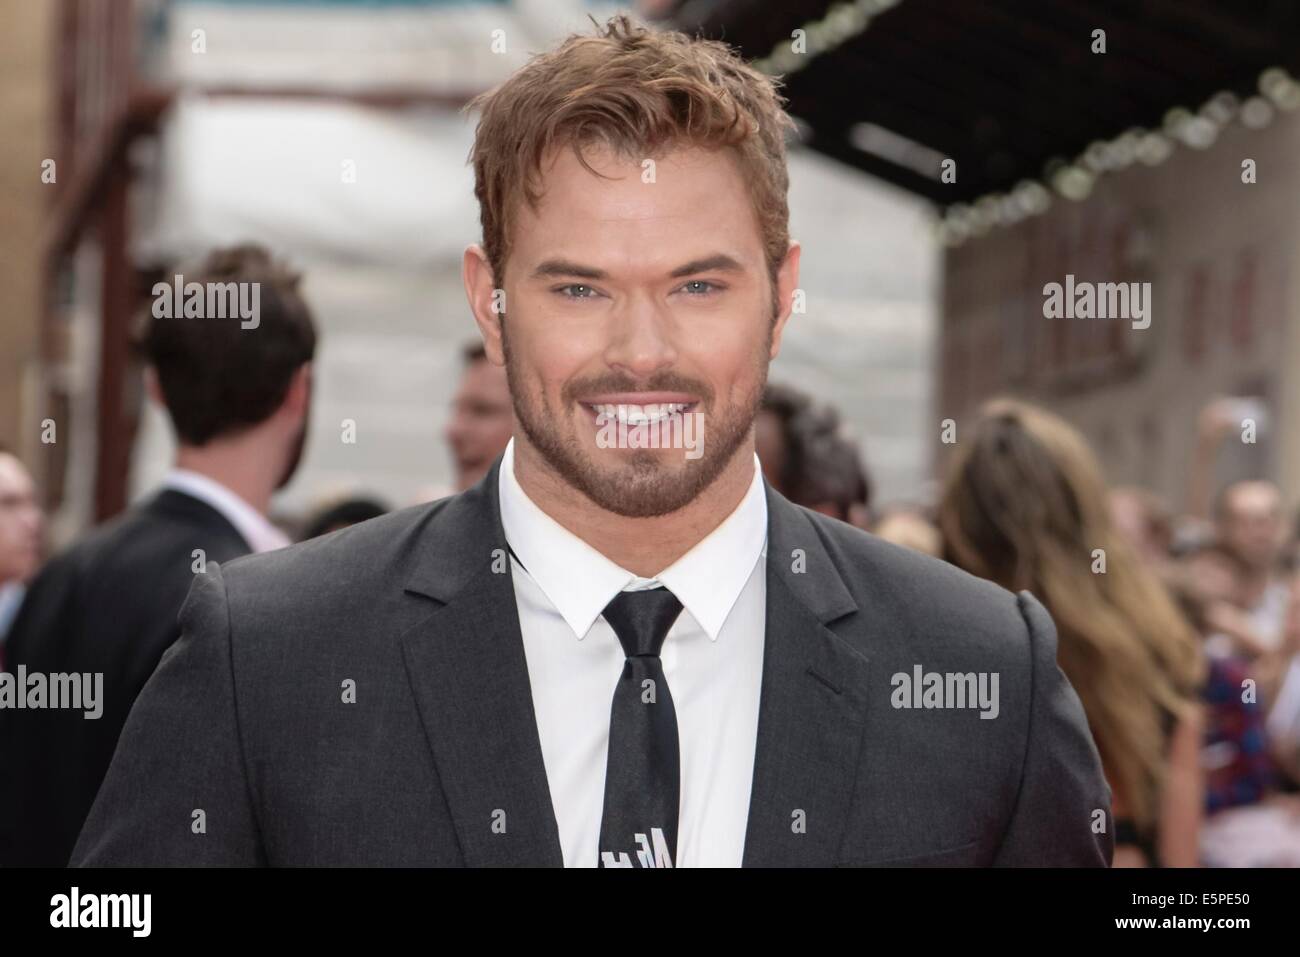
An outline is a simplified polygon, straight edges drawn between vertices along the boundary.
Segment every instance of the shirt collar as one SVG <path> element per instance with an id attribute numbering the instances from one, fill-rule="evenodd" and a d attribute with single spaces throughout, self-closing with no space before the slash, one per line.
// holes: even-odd
<path id="1" fill-rule="evenodd" d="M 224 486 L 208 477 L 188 469 L 172 468 L 161 483 L 163 488 L 172 489 L 202 501 L 220 513 L 236 530 L 254 552 L 270 551 L 291 544 L 289 538 L 246 501 Z"/>
<path id="2" fill-rule="evenodd" d="M 525 569 L 579 639 L 584 638 L 605 607 L 621 590 L 645 588 L 660 584 L 670 589 L 711 640 L 715 640 L 766 546 L 767 506 L 758 460 L 754 458 L 754 478 L 738 506 L 718 527 L 654 579 L 644 579 L 617 565 L 550 517 L 528 497 L 514 476 L 512 439 L 506 449 L 499 471 L 499 496 L 502 524 L 508 543 Z"/>

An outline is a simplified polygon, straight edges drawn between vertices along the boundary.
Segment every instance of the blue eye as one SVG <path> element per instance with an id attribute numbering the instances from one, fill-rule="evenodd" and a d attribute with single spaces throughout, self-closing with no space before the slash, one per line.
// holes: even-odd
<path id="1" fill-rule="evenodd" d="M 692 296 L 703 296 L 718 291 L 720 287 L 711 282 L 703 280 L 690 280 L 681 287 L 681 290 Z"/>

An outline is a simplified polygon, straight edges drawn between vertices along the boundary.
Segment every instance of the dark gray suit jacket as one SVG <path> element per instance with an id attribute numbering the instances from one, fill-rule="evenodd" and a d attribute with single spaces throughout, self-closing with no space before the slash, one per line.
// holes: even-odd
<path id="1" fill-rule="evenodd" d="M 177 616 L 193 583 L 194 549 L 202 549 L 208 562 L 221 563 L 249 553 L 249 547 L 233 526 L 210 505 L 178 490 L 167 489 L 97 530 L 47 564 L 30 588 L 6 647 L 6 669 L 14 674 L 20 665 L 39 673 L 103 673 L 103 714 L 87 721 L 80 710 L 0 710 L 0 866 L 65 867 L 111 762 L 134 700 L 158 666 L 165 651 L 182 633 Z"/>
<path id="2" fill-rule="evenodd" d="M 543 762 L 498 503 L 495 467 L 480 485 L 454 498 L 388 515 L 288 549 L 237 560 L 197 578 L 182 614 L 183 631 L 138 699 L 72 860 L 83 865 L 560 865 L 563 861 Z M 1111 855 L 1110 796 L 1079 700 L 1057 666 L 1055 626 L 1040 604 L 791 504 L 769 489 L 767 616 L 758 736 L 744 856 L 745 865 L 1108 865 Z M 999 674 L 999 714 L 991 721 L 970 708 L 898 708 L 892 675 L 926 671 Z M 355 682 L 355 703 L 344 702 L 348 682 Z"/>

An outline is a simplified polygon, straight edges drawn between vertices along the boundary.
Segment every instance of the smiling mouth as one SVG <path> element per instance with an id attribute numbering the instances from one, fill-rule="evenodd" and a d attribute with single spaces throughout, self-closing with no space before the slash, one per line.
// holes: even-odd
<path id="1" fill-rule="evenodd" d="M 677 402 L 671 403 L 631 404 L 623 403 L 581 403 L 601 422 L 611 421 L 631 427 L 653 425 L 693 410 L 699 404 L 695 402 Z"/>

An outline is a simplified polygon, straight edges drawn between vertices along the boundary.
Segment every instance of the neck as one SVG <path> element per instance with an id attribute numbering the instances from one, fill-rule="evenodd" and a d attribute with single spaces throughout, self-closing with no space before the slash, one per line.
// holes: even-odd
<path id="1" fill-rule="evenodd" d="M 273 454 L 262 439 L 254 434 L 249 433 L 232 438 L 217 438 L 202 446 L 181 445 L 178 451 L 175 464 L 177 468 L 189 470 L 211 479 L 237 495 L 264 516 L 268 511 L 271 497 L 279 482 L 282 464 L 278 455 Z"/>
<path id="2" fill-rule="evenodd" d="M 713 483 L 685 507 L 666 515 L 648 518 L 632 518 L 601 509 L 552 470 L 532 446 L 515 433 L 514 476 L 528 497 L 551 518 L 617 565 L 647 579 L 663 571 L 714 530 L 737 508 L 754 477 L 753 442 L 743 443 Z"/>

